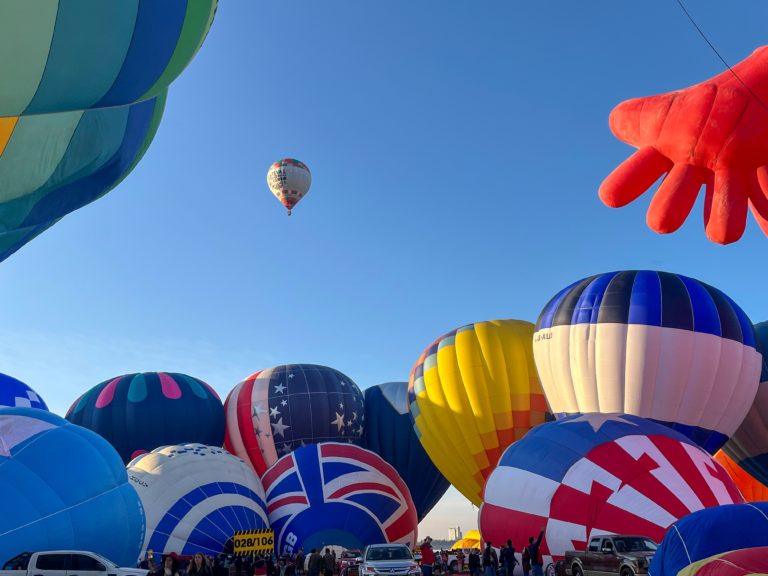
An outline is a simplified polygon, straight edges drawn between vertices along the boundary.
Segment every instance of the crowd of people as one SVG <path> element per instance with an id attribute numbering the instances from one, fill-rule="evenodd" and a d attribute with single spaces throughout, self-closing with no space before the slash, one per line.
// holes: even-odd
<path id="1" fill-rule="evenodd" d="M 152 557 L 146 558 L 139 566 L 149 571 L 148 576 L 334 576 L 338 571 L 336 552 L 327 547 L 323 554 L 321 550 L 313 549 L 307 555 L 302 548 L 295 555 L 278 557 L 273 554 L 258 554 L 235 556 L 223 554 L 216 556 L 205 556 L 200 553 L 186 559 L 174 553 L 164 555 L 159 566 Z"/>
<path id="2" fill-rule="evenodd" d="M 515 568 L 518 564 L 515 548 L 509 538 L 505 545 L 500 548 L 498 554 L 491 541 L 486 541 L 484 550 L 472 549 L 466 558 L 468 571 L 470 576 L 512 576 Z M 543 562 L 540 550 L 541 541 L 543 537 L 543 530 L 539 533 L 538 538 L 530 537 L 528 543 L 521 549 L 521 566 L 524 576 L 543 576 Z M 447 552 L 443 551 L 437 552 L 433 550 L 431 537 L 426 537 L 421 545 L 421 562 L 422 576 L 433 576 L 433 571 L 451 572 L 451 566 L 447 561 Z M 458 572 L 463 572 L 465 556 L 461 551 L 457 551 L 456 557 Z"/>
<path id="3" fill-rule="evenodd" d="M 150 576 L 335 576 L 339 571 L 336 552 L 327 547 L 324 551 L 314 548 L 306 555 L 303 548 L 291 556 L 276 557 L 272 554 L 240 556 L 221 555 L 214 557 L 198 553 L 188 560 L 172 553 L 163 557 L 161 565 L 157 566 L 152 558 L 148 558 L 139 566 L 148 570 Z M 509 539 L 497 552 L 490 541 L 486 542 L 484 550 L 472 549 L 466 555 L 460 550 L 456 551 L 456 571 L 465 572 L 465 563 L 470 576 L 512 576 L 519 562 L 524 576 L 543 576 L 543 564 L 540 548 L 543 533 L 543 529 L 537 538 L 531 537 L 521 551 L 521 562 L 517 560 L 515 547 Z M 446 550 L 434 551 L 432 545 L 432 538 L 427 536 L 420 546 L 422 576 L 431 576 L 438 573 L 449 574 L 455 571 Z"/>

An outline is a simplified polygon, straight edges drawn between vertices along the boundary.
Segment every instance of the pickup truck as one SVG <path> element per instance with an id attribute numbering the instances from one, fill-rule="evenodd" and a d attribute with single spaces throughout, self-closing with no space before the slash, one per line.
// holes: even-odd
<path id="1" fill-rule="evenodd" d="M 653 557 L 658 545 L 652 540 L 643 536 L 617 535 L 615 536 L 598 536 L 591 538 L 586 552 L 576 551 L 567 551 L 565 555 L 565 571 L 567 576 L 606 576 L 610 575 L 627 576 L 635 576 L 647 573 L 649 564 Z"/>
<path id="2" fill-rule="evenodd" d="M 133 568 L 121 568 L 114 563 L 98 554 L 85 551 L 63 550 L 31 553 L 25 552 L 7 561 L 0 571 L 0 576 L 147 576 L 148 570 Z"/>

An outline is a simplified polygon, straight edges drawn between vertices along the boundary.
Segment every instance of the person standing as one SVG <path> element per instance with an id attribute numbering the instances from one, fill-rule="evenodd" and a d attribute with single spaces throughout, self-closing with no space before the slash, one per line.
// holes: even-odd
<path id="1" fill-rule="evenodd" d="M 304 576 L 304 565 L 305 557 L 303 548 L 299 548 L 299 550 L 296 556 L 294 564 L 295 566 L 295 572 L 296 576 Z"/>
<path id="2" fill-rule="evenodd" d="M 198 552 L 194 556 L 190 566 L 187 571 L 188 576 L 213 576 L 212 570 L 208 565 L 205 559 L 202 554 Z"/>
<path id="3" fill-rule="evenodd" d="M 471 550 L 469 555 L 468 564 L 469 572 L 470 576 L 480 576 L 480 558 L 477 549 Z"/>
<path id="4" fill-rule="evenodd" d="M 312 549 L 308 561 L 308 568 L 309 576 L 320 576 L 320 571 L 322 567 L 323 563 L 323 559 L 321 555 L 317 552 L 317 549 Z"/>
<path id="5" fill-rule="evenodd" d="M 534 543 L 534 538 L 530 536 L 528 550 L 530 558 L 531 567 L 533 576 L 543 576 L 543 563 L 540 552 L 540 546 L 544 532 L 543 527 L 537 539 Z"/>
<path id="6" fill-rule="evenodd" d="M 324 576 L 333 576 L 334 565 L 334 561 L 329 548 L 325 548 L 325 553 L 323 557 L 323 570 Z"/>
<path id="7" fill-rule="evenodd" d="M 496 576 L 496 570 L 498 566 L 498 557 L 495 550 L 494 550 L 490 541 L 487 541 L 485 550 L 483 552 L 483 556 L 482 565 L 484 570 L 485 576 Z"/>
<path id="8" fill-rule="evenodd" d="M 515 550 L 510 539 L 508 539 L 505 546 L 500 553 L 501 558 L 500 559 L 505 576 L 513 576 L 515 566 L 517 565 L 517 561 L 515 557 Z"/>
<path id="9" fill-rule="evenodd" d="M 421 547 L 422 561 L 421 567 L 423 576 L 432 576 L 432 570 L 435 559 L 435 556 L 431 545 L 432 539 L 428 535 L 424 540 Z"/>

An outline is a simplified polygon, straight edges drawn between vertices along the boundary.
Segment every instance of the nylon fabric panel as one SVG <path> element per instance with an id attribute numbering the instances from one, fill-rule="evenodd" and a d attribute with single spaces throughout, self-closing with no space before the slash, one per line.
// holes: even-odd
<path id="1" fill-rule="evenodd" d="M 744 338 L 742 332 L 741 323 L 730 303 L 723 293 L 712 287 L 704 285 L 712 298 L 718 310 L 721 324 L 722 337 L 733 340 L 737 342 L 744 342 Z"/>
<path id="2" fill-rule="evenodd" d="M 674 328 L 691 331 L 694 329 L 693 309 L 692 308 L 691 298 L 686 287 L 678 276 L 669 273 L 659 272 L 658 275 L 661 283 L 662 301 L 662 326 L 669 328 Z"/>
<path id="3" fill-rule="evenodd" d="M 732 340 L 723 340 L 722 352 L 716 378 L 721 383 L 732 382 L 732 388 L 724 385 L 718 386 L 718 394 L 713 394 L 709 405 L 725 407 L 714 428 L 729 437 L 734 434 L 743 421 L 756 395 L 758 386 L 760 355 L 753 349 Z"/>
<path id="4" fill-rule="evenodd" d="M 121 0 L 117 2 L 105 2 L 101 0 L 59 0 L 59 10 L 44 74 L 34 97 L 24 113 L 33 114 L 62 110 L 88 109 L 104 96 L 113 84 L 123 64 L 130 45 L 138 10 L 138 0 Z"/>
<path id="5" fill-rule="evenodd" d="M 19 118 L 16 128 L 0 159 L 0 202 L 7 202 L 28 195 L 44 185 L 54 172 L 66 152 L 72 137 L 82 117 L 83 112 L 67 112 L 58 114 L 38 116 L 27 116 Z M 12 223 L 5 226 L 11 227 L 18 221 L 19 215 L 13 215 Z M 5 211 L 1 213 L 4 220 L 9 217 Z M 35 162 L 30 162 L 30 157 L 34 158 Z"/>
<path id="6" fill-rule="evenodd" d="M 178 0 L 174 2 L 140 2 L 133 37 L 121 70 L 108 92 L 97 103 L 97 107 L 107 107 L 138 101 L 162 75 L 172 56 L 183 25 L 188 0 Z M 157 26 L 158 22 L 162 22 L 162 26 Z"/>
<path id="7" fill-rule="evenodd" d="M 537 321 L 535 329 L 537 331 L 542 328 L 551 328 L 553 325 L 555 315 L 562 301 L 572 288 L 580 283 L 577 282 L 562 290 L 549 301 L 540 315 Z"/>
<path id="8" fill-rule="evenodd" d="M 627 338 L 628 324 L 599 323 L 586 326 L 593 329 L 595 335 L 588 340 L 577 339 L 584 343 L 585 353 L 589 359 L 589 363 L 579 366 L 578 376 L 575 381 L 577 397 L 581 399 L 579 404 L 581 412 L 591 412 L 620 413 L 624 411 L 625 367 L 627 360 Z M 621 313 L 628 315 L 628 298 L 626 307 Z M 627 388 L 632 389 L 632 384 L 627 382 Z M 578 383 L 583 383 L 580 391 Z"/>
<path id="9" fill-rule="evenodd" d="M 683 392 L 677 411 L 668 421 L 689 424 L 698 423 L 699 427 L 710 430 L 719 430 L 717 414 L 720 408 L 731 402 L 731 389 L 727 386 L 717 386 L 718 381 L 717 376 L 722 356 L 726 351 L 728 342 L 715 335 L 692 332 L 693 349 L 689 364 L 686 370 L 687 375 L 684 379 L 677 382 L 670 380 L 666 385 L 673 386 L 680 386 Z"/>
<path id="10" fill-rule="evenodd" d="M 735 462 L 722 450 L 714 455 L 715 460 L 722 465 L 734 481 L 744 497 L 748 502 L 763 501 L 768 501 L 768 486 L 758 480 L 752 476 Z"/>
<path id="11" fill-rule="evenodd" d="M 636 271 L 618 272 L 611 280 L 607 287 L 597 315 L 597 323 L 627 323 L 629 316 L 630 304 L 632 292 L 632 288 L 636 274 Z"/>
<path id="12" fill-rule="evenodd" d="M 143 100 L 153 96 L 166 87 L 184 70 L 201 47 L 212 24 L 217 7 L 218 0 L 196 0 L 188 3 L 183 26 L 175 50 L 162 75 L 138 100 Z"/>
<path id="13" fill-rule="evenodd" d="M 652 413 L 654 400 L 659 373 L 659 364 L 662 353 L 663 329 L 659 328 L 661 318 L 659 309 L 659 325 L 631 325 L 627 327 L 627 344 L 626 371 L 627 383 L 625 387 L 624 407 L 620 412 L 639 415 Z"/>
<path id="14" fill-rule="evenodd" d="M 18 122 L 19 117 L 0 117 L 0 155 L 2 155 L 7 144 L 11 137 Z"/>
<path id="15" fill-rule="evenodd" d="M 541 383 L 552 410 L 554 414 L 579 412 L 579 406 L 576 394 L 570 366 L 570 352 L 571 346 L 569 325 L 562 325 L 540 331 L 534 337 L 535 341 L 533 351 Z"/>
<path id="16" fill-rule="evenodd" d="M 44 73 L 54 31 L 59 4 L 59 1 L 31 2 L 23 0 L 4 0 L 0 22 L 0 104 L 0 116 L 17 116 L 22 114 L 34 97 Z"/>
<path id="17" fill-rule="evenodd" d="M 659 276 L 655 272 L 643 271 L 639 271 L 636 276 L 632 289 L 630 308 L 628 320 L 630 324 L 641 324 L 655 326 L 661 326 L 662 322 L 661 318 L 662 314 L 661 308 L 662 304 L 661 286 Z"/>

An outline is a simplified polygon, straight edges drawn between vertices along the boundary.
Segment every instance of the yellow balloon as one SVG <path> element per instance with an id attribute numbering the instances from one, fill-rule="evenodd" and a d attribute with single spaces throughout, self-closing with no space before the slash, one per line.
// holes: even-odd
<path id="1" fill-rule="evenodd" d="M 481 505 L 484 482 L 497 463 L 503 451 L 515 441 L 523 437 L 530 428 L 544 422 L 549 410 L 535 367 L 532 349 L 533 323 L 516 320 L 494 320 L 467 325 L 442 336 L 424 351 L 412 370 L 409 386 L 409 408 L 414 427 L 424 448 L 440 472 L 463 494 L 476 505 Z"/>

